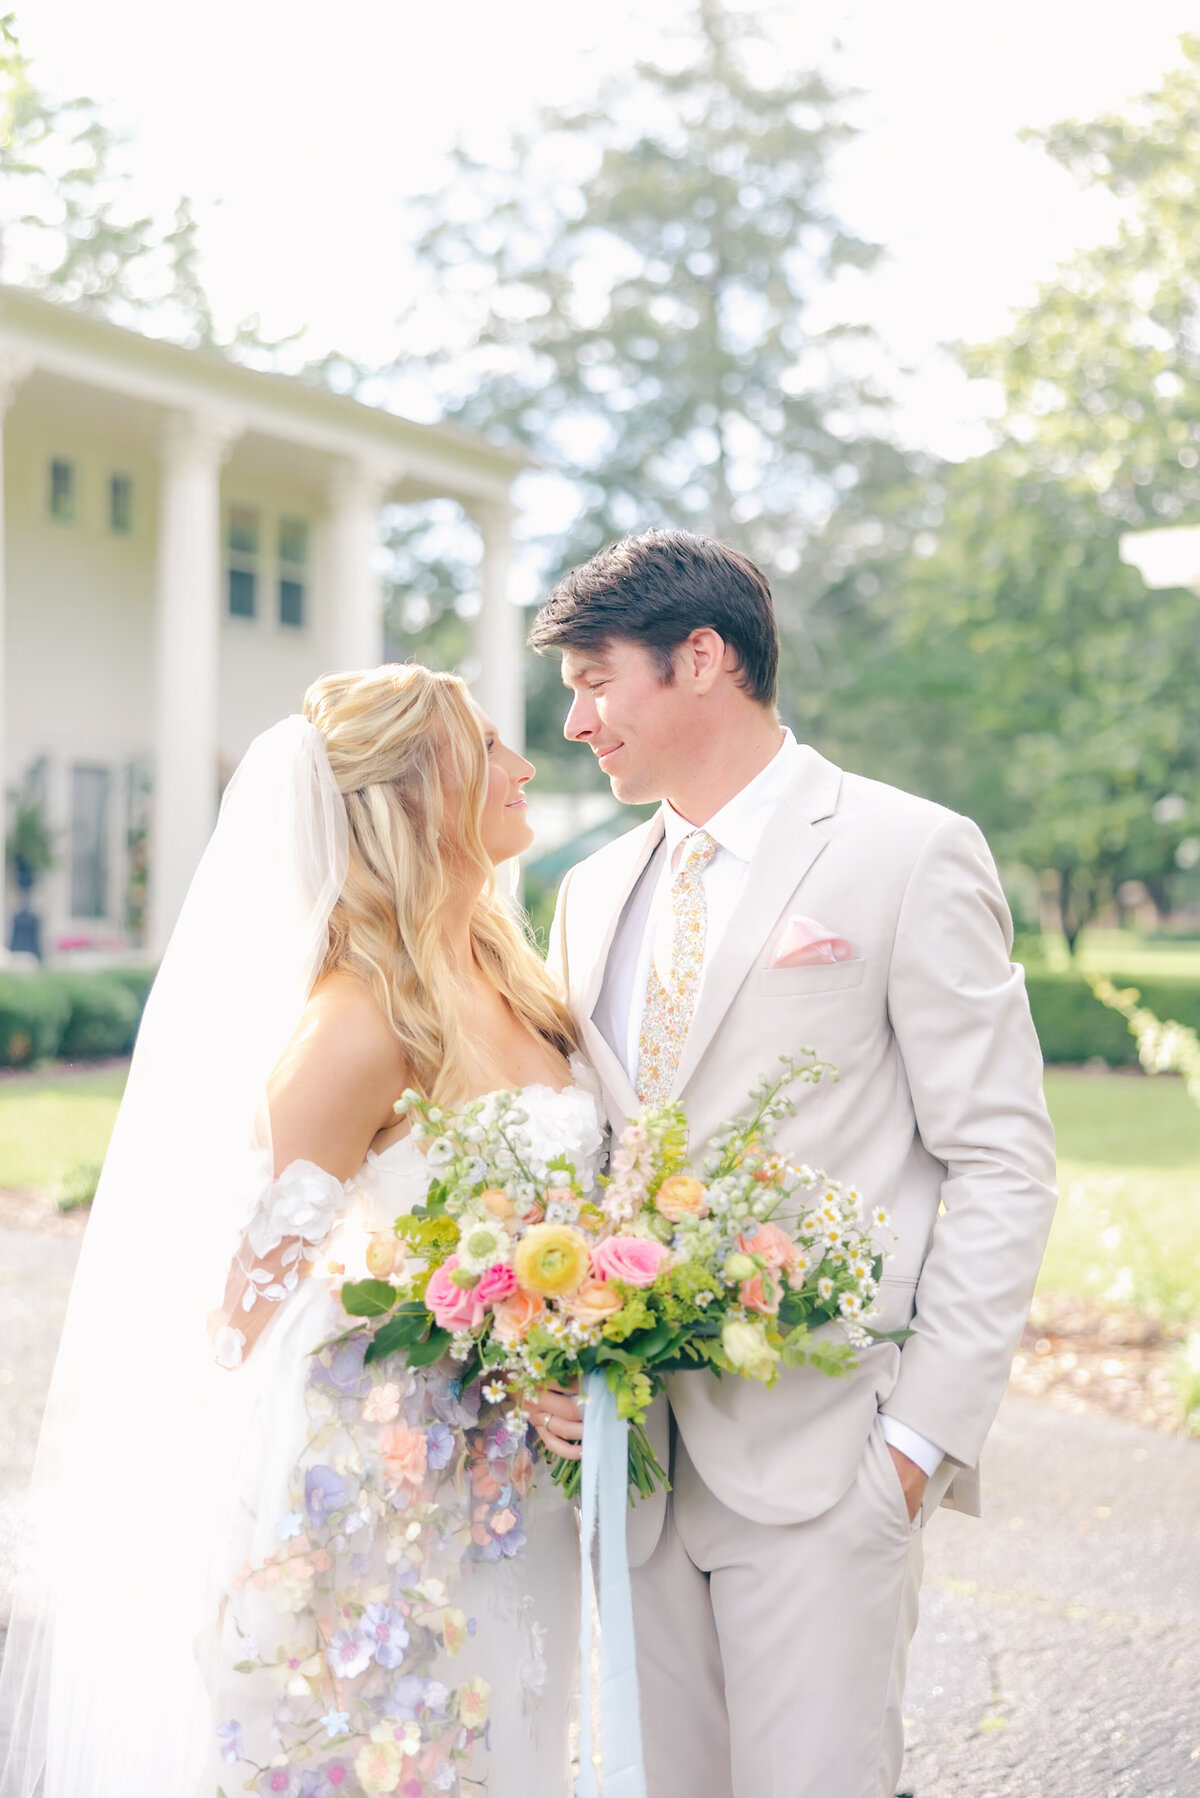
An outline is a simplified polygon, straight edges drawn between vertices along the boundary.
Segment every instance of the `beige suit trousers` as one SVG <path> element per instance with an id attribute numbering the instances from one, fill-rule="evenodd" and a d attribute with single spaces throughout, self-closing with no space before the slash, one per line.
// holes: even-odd
<path id="1" fill-rule="evenodd" d="M 730 1511 L 706 1488 L 673 1430 L 673 1488 L 663 1531 L 653 1555 L 632 1573 L 648 1798 L 893 1798 L 904 1752 L 901 1706 L 909 1643 L 916 1626 L 923 1557 L 922 1530 L 948 1485 L 954 1467 L 948 1462 L 930 1479 L 918 1519 L 911 1525 L 899 1478 L 877 1420 L 851 1487 L 828 1511 L 798 1524 L 757 1524 Z"/>

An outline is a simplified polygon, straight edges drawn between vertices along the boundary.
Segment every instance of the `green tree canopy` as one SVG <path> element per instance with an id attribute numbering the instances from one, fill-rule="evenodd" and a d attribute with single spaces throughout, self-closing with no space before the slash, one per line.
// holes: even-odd
<path id="1" fill-rule="evenodd" d="M 1122 116 L 1058 125 L 1039 140 L 1084 181 L 1104 183 L 1119 203 L 1112 239 L 1071 258 L 999 341 L 965 353 L 968 368 L 1001 383 L 1007 404 L 1002 440 L 994 452 L 944 472 L 941 517 L 927 506 L 932 526 L 889 570 L 880 590 L 889 618 L 865 686 L 858 668 L 846 712 L 859 767 L 907 782 L 978 817 L 1003 858 L 1054 875 L 1069 940 L 1125 880 L 1142 879 L 1164 904 L 1176 865 L 1191 865 L 1200 818 L 1200 604 L 1191 592 L 1151 592 L 1119 558 L 1119 535 L 1128 528 L 1200 515 L 1200 38 L 1188 38 L 1180 67 Z"/>
<path id="2" fill-rule="evenodd" d="M 522 445 L 571 486 L 565 524 L 544 547 L 546 578 L 624 532 L 668 524 L 712 532 L 748 551 L 771 576 L 789 639 L 788 703 L 795 710 L 802 680 L 815 680 L 820 646 L 805 625 L 809 597 L 852 560 L 855 522 L 872 518 L 883 494 L 894 538 L 904 512 L 891 497 L 911 466 L 885 438 L 886 399 L 874 372 L 880 357 L 868 333 L 839 323 L 829 298 L 842 274 L 871 267 L 879 251 L 839 220 L 826 194 L 830 160 L 851 135 L 846 96 L 818 71 L 782 71 L 755 17 L 714 0 L 696 0 L 671 60 L 642 64 L 581 111 L 547 111 L 500 168 L 458 150 L 450 187 L 429 201 L 419 253 L 431 284 L 458 324 L 437 372 L 448 415 L 502 440 Z M 531 684 L 530 739 L 556 728 L 561 706 L 547 691 L 558 674 L 544 665 Z M 806 548 L 836 512 L 840 523 L 820 555 L 807 557 Z"/>

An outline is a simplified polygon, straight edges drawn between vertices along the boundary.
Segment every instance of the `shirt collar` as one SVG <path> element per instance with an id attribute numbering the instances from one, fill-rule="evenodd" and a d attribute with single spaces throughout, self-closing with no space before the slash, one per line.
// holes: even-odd
<path id="1" fill-rule="evenodd" d="M 774 757 L 753 779 L 702 826 L 695 826 L 679 814 L 668 801 L 663 801 L 662 810 L 668 859 L 672 866 L 678 846 L 698 828 L 703 828 L 721 848 L 747 863 L 751 861 L 762 837 L 768 818 L 791 784 L 800 752 L 792 731 L 785 728 L 782 742 Z"/>

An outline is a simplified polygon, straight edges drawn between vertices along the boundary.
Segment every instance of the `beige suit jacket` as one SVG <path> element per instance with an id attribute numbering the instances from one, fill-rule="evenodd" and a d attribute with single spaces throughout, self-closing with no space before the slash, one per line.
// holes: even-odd
<path id="1" fill-rule="evenodd" d="M 1010 962 L 1011 924 L 992 858 L 975 824 L 930 802 L 841 771 L 805 745 L 796 777 L 764 833 L 734 918 L 705 966 L 702 988 L 675 1082 L 696 1150 L 724 1121 L 744 1110 L 749 1089 L 786 1052 L 809 1046 L 840 1069 L 840 1080 L 800 1088 L 795 1115 L 780 1127 L 778 1143 L 790 1155 L 860 1188 L 867 1203 L 887 1206 L 899 1238 L 881 1284 L 880 1329 L 913 1328 L 905 1345 L 873 1344 L 849 1378 L 834 1380 L 805 1368 L 784 1374 L 775 1388 L 704 1372 L 677 1375 L 669 1383 L 670 1406 L 697 1471 L 724 1505 L 756 1522 L 793 1522 L 819 1515 L 849 1489 L 880 1406 L 940 1447 L 961 1467 L 945 1502 L 978 1512 L 978 1457 L 1001 1398 L 1042 1257 L 1055 1203 L 1055 1144 L 1042 1093 L 1042 1062 L 1020 970 Z M 548 957 L 567 990 L 585 1050 L 598 1072 L 613 1129 L 638 1107 L 626 1069 L 593 1020 L 618 922 L 663 834 L 658 815 L 570 870 L 560 890 Z M 771 969 L 772 950 L 792 914 L 814 918 L 851 942 L 854 960 L 786 970 Z M 630 1523 L 630 1552 L 635 1565 L 649 1556 L 662 1526 L 662 1495 L 638 1506 Z M 651 1422 L 664 1447 L 667 1415 L 661 1406 Z"/>

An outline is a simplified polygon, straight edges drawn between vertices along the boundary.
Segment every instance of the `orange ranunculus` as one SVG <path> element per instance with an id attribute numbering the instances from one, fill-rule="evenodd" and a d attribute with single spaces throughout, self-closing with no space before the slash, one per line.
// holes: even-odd
<path id="1" fill-rule="evenodd" d="M 490 1216 L 499 1220 L 504 1220 L 514 1216 L 515 1207 L 512 1200 L 503 1188 L 490 1188 L 479 1195 L 480 1200 Z"/>
<path id="2" fill-rule="evenodd" d="M 623 1308 L 624 1300 L 619 1292 L 612 1286 L 597 1278 L 589 1278 L 584 1280 L 570 1301 L 569 1309 L 574 1317 L 585 1326 L 601 1323 Z"/>
<path id="3" fill-rule="evenodd" d="M 686 1218 L 704 1218 L 709 1210 L 706 1189 L 700 1180 L 693 1176 L 676 1174 L 663 1181 L 655 1196 L 654 1205 L 661 1215 L 671 1222 L 677 1223 Z"/>
<path id="4" fill-rule="evenodd" d="M 540 1296 L 528 1291 L 518 1290 L 495 1307 L 492 1314 L 492 1325 L 495 1335 L 504 1343 L 511 1344 L 521 1340 L 546 1312 L 545 1301 Z"/>

